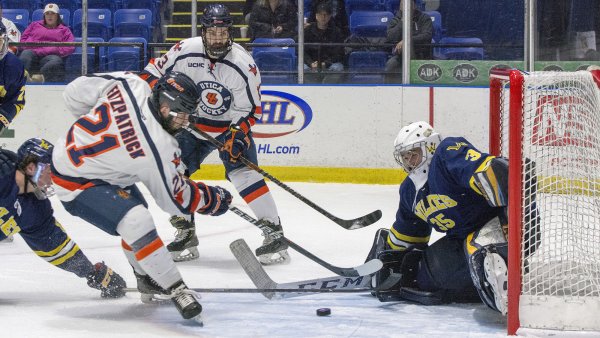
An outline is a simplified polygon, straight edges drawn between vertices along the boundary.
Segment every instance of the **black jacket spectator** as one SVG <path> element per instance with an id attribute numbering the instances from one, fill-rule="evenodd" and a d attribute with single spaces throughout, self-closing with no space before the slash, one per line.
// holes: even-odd
<path id="1" fill-rule="evenodd" d="M 304 62 L 309 65 L 315 61 L 325 62 L 325 68 L 329 68 L 334 63 L 342 63 L 344 59 L 344 46 L 305 46 L 305 57 Z M 318 27 L 316 22 L 310 25 L 305 29 L 304 34 L 305 43 L 342 43 L 346 37 L 332 19 L 325 30 L 320 30 Z"/>
<path id="2" fill-rule="evenodd" d="M 430 17 L 413 6 L 412 27 L 412 57 L 418 59 L 423 59 L 427 60 L 432 58 L 432 49 L 431 44 L 433 32 L 433 25 Z M 387 34 L 387 43 L 399 43 L 403 38 L 402 10 L 399 10 L 395 17 L 390 22 L 388 25 Z"/>
<path id="3" fill-rule="evenodd" d="M 297 33 L 297 10 L 295 5 L 288 0 L 258 0 L 253 7 L 250 18 L 250 35 L 251 39 L 262 38 L 291 38 L 296 39 Z"/>
<path id="4" fill-rule="evenodd" d="M 317 9 L 321 4 L 325 4 L 334 10 L 332 12 L 335 24 L 341 31 L 345 36 L 349 36 L 349 27 L 348 16 L 345 9 L 345 0 L 313 0 L 310 8 L 304 8 L 305 11 L 311 11 L 310 16 L 307 21 L 308 23 L 312 23 L 316 22 L 316 15 Z"/>

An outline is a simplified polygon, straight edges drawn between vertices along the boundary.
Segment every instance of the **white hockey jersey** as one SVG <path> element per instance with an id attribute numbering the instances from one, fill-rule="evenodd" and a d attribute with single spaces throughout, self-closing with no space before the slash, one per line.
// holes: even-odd
<path id="1" fill-rule="evenodd" d="M 230 124 L 234 124 L 246 120 L 250 126 L 254 124 L 256 119 L 260 119 L 261 115 L 260 88 L 261 81 L 259 71 L 251 55 L 239 44 L 234 43 L 230 52 L 222 59 L 212 62 L 205 51 L 201 36 L 183 40 L 175 45 L 163 56 L 152 61 L 145 67 L 145 71 L 159 78 L 169 71 L 179 71 L 185 73 L 197 83 L 201 94 L 201 100 L 195 115 L 189 118 L 198 128 L 215 136 L 227 130 Z"/>
<path id="2" fill-rule="evenodd" d="M 144 184 L 162 209 L 171 214 L 190 214 L 205 204 L 201 191 L 181 174 L 180 150 L 175 138 L 165 131 L 148 106 L 148 98 L 152 94 L 149 85 L 137 75 L 123 72 L 110 73 L 79 77 L 68 85 L 63 94 L 67 109 L 78 118 L 68 131 L 55 145 L 53 153 L 53 179 L 57 196 L 63 201 L 71 201 L 82 191 L 91 186 L 104 182 L 124 188 L 139 182 Z"/>

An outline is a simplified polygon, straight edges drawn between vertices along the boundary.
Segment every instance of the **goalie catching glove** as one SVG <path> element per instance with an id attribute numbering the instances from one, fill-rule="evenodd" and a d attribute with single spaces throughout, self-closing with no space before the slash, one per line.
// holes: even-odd
<path id="1" fill-rule="evenodd" d="M 236 163 L 238 159 L 246 150 L 250 148 L 251 141 L 247 134 L 249 130 L 246 122 L 231 125 L 225 135 L 225 141 L 222 148 L 220 150 L 220 156 L 223 161 L 228 161 L 232 163 Z"/>
<path id="2" fill-rule="evenodd" d="M 209 186 L 198 181 L 197 186 L 202 193 L 204 197 L 205 205 L 197 210 L 198 213 L 205 215 L 217 216 L 221 215 L 227 211 L 232 200 L 232 195 L 225 189 L 219 186 Z"/>

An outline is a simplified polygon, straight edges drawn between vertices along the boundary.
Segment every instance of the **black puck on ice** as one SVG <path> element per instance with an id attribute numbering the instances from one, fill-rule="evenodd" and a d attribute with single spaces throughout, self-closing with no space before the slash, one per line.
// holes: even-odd
<path id="1" fill-rule="evenodd" d="M 320 308 L 316 310 L 317 317 L 318 316 L 327 316 L 331 314 L 331 309 L 329 308 Z"/>

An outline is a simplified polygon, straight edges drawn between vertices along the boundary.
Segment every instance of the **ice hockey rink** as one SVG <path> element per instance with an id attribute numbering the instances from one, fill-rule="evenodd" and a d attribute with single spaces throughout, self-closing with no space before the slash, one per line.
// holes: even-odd
<path id="1" fill-rule="evenodd" d="M 2 277 L 0 281 L 0 320 L 3 337 L 286 337 L 505 337 L 505 318 L 481 305 L 419 306 L 402 302 L 382 303 L 368 293 L 313 294 L 278 300 L 268 300 L 260 294 L 203 293 L 200 301 L 203 306 L 204 328 L 182 319 L 172 304 L 157 305 L 141 303 L 138 293 L 131 292 L 121 299 L 101 299 L 98 291 L 87 287 L 85 280 L 50 265 L 35 255 L 18 235 L 12 244 L 0 244 Z M 376 230 L 381 227 L 389 227 L 393 222 L 398 201 L 398 187 L 394 185 L 377 185 L 289 183 L 292 188 L 338 217 L 349 219 L 361 216 L 376 209 L 382 209 L 383 218 L 365 229 L 345 230 L 274 184 L 269 183 L 279 210 L 287 237 L 331 264 L 342 267 L 357 266 L 364 262 Z M 243 237 L 254 250 L 262 240 L 259 230 L 230 211 L 221 217 L 197 217 L 200 256 L 199 260 L 177 263 L 187 284 L 195 288 L 247 288 L 254 287 L 229 249 L 229 243 Z M 53 196 L 52 201 L 57 218 L 92 262 L 103 260 L 126 279 L 129 287 L 135 287 L 135 277 L 120 248 L 120 239 L 106 234 L 87 223 L 68 214 Z M 334 276 L 334 274 L 290 249 L 291 264 L 266 267 L 267 273 L 278 283 Z M 168 215 L 160 210 L 146 192 L 146 197 L 163 241 L 168 244 L 174 237 L 174 230 L 168 222 Z M 330 307 L 332 314 L 327 317 L 316 317 L 316 309 Z M 250 212 L 238 195 L 234 195 L 234 205 Z M 208 181 L 234 190 L 227 181 Z"/>

